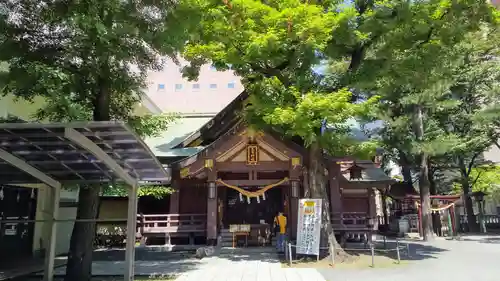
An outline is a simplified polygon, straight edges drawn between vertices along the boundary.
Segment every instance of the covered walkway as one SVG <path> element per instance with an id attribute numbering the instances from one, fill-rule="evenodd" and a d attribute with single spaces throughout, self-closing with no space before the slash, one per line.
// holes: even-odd
<path id="1" fill-rule="evenodd" d="M 128 187 L 127 241 L 126 245 L 125 280 L 133 280 L 134 274 L 134 261 L 137 206 L 137 190 L 140 185 L 151 184 L 160 184 L 169 182 L 169 176 L 162 166 L 141 139 L 124 122 L 80 122 L 76 123 L 6 123 L 0 124 L 0 184 L 32 184 L 43 183 L 51 188 L 50 204 L 49 239 L 45 252 L 44 280 L 52 281 L 54 277 L 56 235 L 61 187 L 65 186 L 84 185 L 99 183 L 122 183 Z"/>

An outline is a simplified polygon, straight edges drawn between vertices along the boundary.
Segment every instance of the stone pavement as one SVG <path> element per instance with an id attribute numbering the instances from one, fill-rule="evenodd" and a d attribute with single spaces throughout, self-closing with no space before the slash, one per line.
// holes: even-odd
<path id="1" fill-rule="evenodd" d="M 287 269 L 281 268 L 277 255 L 273 253 L 260 253 L 256 251 L 251 251 L 246 253 L 234 253 L 222 254 L 217 257 L 204 258 L 208 263 L 192 272 L 187 272 L 175 280 L 178 281 L 197 281 L 201 280 L 206 281 L 274 281 L 324 281 L 324 278 L 314 269 Z"/>

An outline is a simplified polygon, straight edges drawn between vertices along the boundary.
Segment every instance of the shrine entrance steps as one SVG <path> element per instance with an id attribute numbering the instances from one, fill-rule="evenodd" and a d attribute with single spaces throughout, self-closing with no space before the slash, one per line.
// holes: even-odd
<path id="1" fill-rule="evenodd" d="M 220 235 L 221 239 L 221 247 L 233 247 L 233 235 L 229 230 L 228 228 L 223 228 L 225 229 L 221 229 Z M 243 247 L 245 243 L 245 238 L 241 236 L 237 236 L 237 241 L 235 241 L 236 247 Z M 276 245 L 276 237 L 273 235 L 271 239 L 271 244 L 267 243 L 263 246 L 268 247 L 272 247 Z M 249 243 L 248 247 L 251 247 L 262 248 L 262 244 L 253 243 Z"/>

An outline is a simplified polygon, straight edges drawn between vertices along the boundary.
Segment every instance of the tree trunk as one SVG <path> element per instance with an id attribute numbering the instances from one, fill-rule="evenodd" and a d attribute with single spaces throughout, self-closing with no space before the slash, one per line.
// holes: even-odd
<path id="1" fill-rule="evenodd" d="M 318 143 L 312 143 L 309 149 L 309 163 L 308 168 L 309 186 L 311 198 L 316 199 L 322 199 L 322 218 L 320 247 L 328 247 L 330 256 L 335 251 L 336 261 L 342 262 L 347 255 L 335 238 L 334 230 L 331 223 L 330 212 L 330 200 L 327 192 L 325 169 L 323 153 L 322 149 Z"/>
<path id="2" fill-rule="evenodd" d="M 479 232 L 480 230 L 479 225 L 476 221 L 476 217 L 474 214 L 473 201 L 471 197 L 466 195 L 470 193 L 470 187 L 468 179 L 462 179 L 463 194 L 465 208 L 467 219 L 467 225 L 469 229 L 469 231 L 474 232 Z"/>
<path id="3" fill-rule="evenodd" d="M 438 194 L 437 189 L 437 187 L 434 176 L 435 175 L 435 171 L 430 167 L 429 167 L 428 180 L 429 180 L 430 188 L 430 194 L 432 195 L 436 195 Z M 430 164 L 428 165 L 430 166 Z"/>
<path id="4" fill-rule="evenodd" d="M 470 194 L 471 190 L 469 179 L 469 174 L 467 168 L 463 159 L 459 157 L 458 160 L 459 168 L 461 172 L 461 179 L 460 181 L 462 186 L 465 209 L 466 214 L 467 218 L 467 224 L 469 231 L 474 232 L 479 232 L 480 230 L 479 225 L 476 221 L 474 213 L 473 202 L 471 196 L 467 196 Z"/>
<path id="5" fill-rule="evenodd" d="M 430 196 L 429 169 L 428 164 L 428 156 L 425 152 L 421 152 L 419 156 L 420 160 L 419 183 L 420 199 L 421 207 L 421 226 L 423 238 L 424 242 L 430 240 L 434 238 L 433 232 Z M 424 128 L 423 111 L 421 105 L 416 107 L 415 121 L 415 130 L 416 136 L 419 141 L 422 141 L 424 134 Z"/>
<path id="6" fill-rule="evenodd" d="M 419 178 L 419 184 L 420 194 L 421 208 L 422 222 L 421 220 L 422 228 L 423 240 L 427 241 L 433 238 L 432 214 L 431 213 L 430 186 L 428 178 L 428 173 L 427 158 L 425 153 L 421 153 L 421 158 Z"/>
<path id="7" fill-rule="evenodd" d="M 406 184 L 409 184 L 412 188 L 413 186 L 413 180 L 411 170 L 411 165 L 408 160 L 408 159 L 404 153 L 400 151 L 399 154 L 399 164 L 401 167 L 402 172 L 403 180 Z"/>
<path id="8" fill-rule="evenodd" d="M 65 281 L 90 281 L 92 276 L 92 254 L 94 249 L 93 244 L 96 232 L 96 222 L 75 222 L 70 242 L 70 247 L 66 271 Z M 107 79 L 109 79 L 109 66 L 105 64 L 102 66 L 100 75 L 97 82 L 99 87 L 96 91 L 93 106 L 93 121 L 110 121 L 110 91 Z M 90 185 L 83 188 L 80 186 L 79 195 L 79 200 L 77 210 L 77 219 L 96 219 L 98 214 L 100 197 L 101 185 Z"/>
<path id="9" fill-rule="evenodd" d="M 92 259 L 93 245 L 96 229 L 96 222 L 75 222 L 70 242 L 70 247 L 66 272 L 65 281 L 89 281 L 92 277 Z M 76 219 L 92 219 L 96 217 L 98 208 L 100 189 L 95 186 L 89 186 L 87 187 L 80 187 L 79 194 L 79 199 Z"/>

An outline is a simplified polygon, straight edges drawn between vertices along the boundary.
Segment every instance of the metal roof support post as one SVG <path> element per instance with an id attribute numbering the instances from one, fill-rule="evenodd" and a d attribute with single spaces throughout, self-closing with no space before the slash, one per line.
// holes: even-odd
<path id="1" fill-rule="evenodd" d="M 126 266 L 125 265 L 126 271 L 124 275 L 124 281 L 133 281 L 135 276 L 134 271 L 135 251 L 137 220 L 138 187 L 137 183 L 128 189 L 128 206 L 127 225 L 126 248 L 125 260 Z"/>
<path id="2" fill-rule="evenodd" d="M 54 276 L 54 265 L 57 228 L 57 224 L 55 221 L 58 217 L 61 183 L 30 165 L 21 159 L 2 149 L 0 149 L 0 159 L 2 159 L 13 166 L 23 171 L 44 183 L 48 185 L 51 189 L 50 203 L 51 207 L 51 216 L 49 224 L 50 226 L 49 235 L 49 239 L 46 250 L 44 277 L 44 281 L 52 281 Z"/>
<path id="3" fill-rule="evenodd" d="M 49 240 L 46 248 L 45 259 L 44 281 L 54 281 L 54 268 L 56 244 L 57 232 L 57 222 L 59 210 L 60 192 L 60 187 L 52 187 L 50 190 L 50 204 L 51 208 L 50 217 L 50 222 L 47 222 L 50 224 L 49 233 Z"/>

